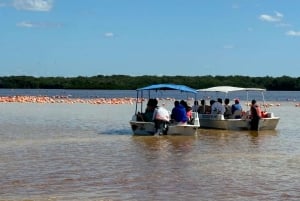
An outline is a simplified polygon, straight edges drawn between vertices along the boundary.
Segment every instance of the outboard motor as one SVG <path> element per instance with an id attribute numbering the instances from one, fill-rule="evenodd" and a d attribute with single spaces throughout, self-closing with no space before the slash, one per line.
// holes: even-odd
<path id="1" fill-rule="evenodd" d="M 163 135 L 167 135 L 168 129 L 168 122 L 163 122 L 161 125 L 162 129 L 161 127 L 162 133 Z"/>

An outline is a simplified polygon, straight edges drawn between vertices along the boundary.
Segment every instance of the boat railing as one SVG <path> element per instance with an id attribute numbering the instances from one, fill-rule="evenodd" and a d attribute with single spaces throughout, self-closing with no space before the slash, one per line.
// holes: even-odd
<path id="1" fill-rule="evenodd" d="M 209 119 L 220 120 L 224 120 L 224 115 L 220 114 L 199 114 L 199 118 L 202 119 Z"/>

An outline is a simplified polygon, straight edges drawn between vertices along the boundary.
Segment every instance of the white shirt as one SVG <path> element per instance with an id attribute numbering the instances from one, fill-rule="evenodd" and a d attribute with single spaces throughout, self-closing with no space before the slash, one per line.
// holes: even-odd
<path id="1" fill-rule="evenodd" d="M 153 120 L 158 119 L 158 120 L 169 121 L 170 119 L 170 114 L 168 110 L 163 107 L 160 106 L 158 107 L 154 110 L 153 116 Z"/>
<path id="2" fill-rule="evenodd" d="M 225 109 L 224 105 L 223 105 L 219 102 L 216 101 L 212 106 L 211 109 L 211 114 L 223 114 L 225 113 Z"/>

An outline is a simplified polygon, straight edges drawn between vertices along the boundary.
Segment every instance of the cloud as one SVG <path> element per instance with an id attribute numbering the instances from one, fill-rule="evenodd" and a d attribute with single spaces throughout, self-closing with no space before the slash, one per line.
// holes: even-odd
<path id="1" fill-rule="evenodd" d="M 287 31 L 286 34 L 286 35 L 291 36 L 298 36 L 299 38 L 300 34 L 300 31 L 299 31 L 289 30 L 291 31 Z"/>
<path id="2" fill-rule="evenodd" d="M 53 6 L 53 0 L 13 0 L 13 5 L 16 9 L 20 10 L 24 10 L 37 11 L 46 12 L 51 10 Z"/>
<path id="3" fill-rule="evenodd" d="M 264 14 L 263 14 L 259 16 L 259 19 L 263 21 L 272 22 L 277 22 L 281 20 L 280 18 Z"/>
<path id="4" fill-rule="evenodd" d="M 24 22 L 21 22 L 17 23 L 17 26 L 20 27 L 30 28 L 34 27 L 34 24 L 30 22 L 22 21 Z"/>
<path id="5" fill-rule="evenodd" d="M 279 12 L 275 11 L 275 15 L 261 14 L 259 17 L 260 20 L 268 22 L 280 22 L 282 20 L 283 16 L 283 14 Z"/>
<path id="6" fill-rule="evenodd" d="M 275 11 L 276 16 L 279 18 L 283 18 L 283 14 L 277 11 Z"/>
<path id="7" fill-rule="evenodd" d="M 59 28 L 63 26 L 62 24 L 58 23 L 41 22 L 33 22 L 27 21 L 24 21 L 20 22 L 16 24 L 18 27 L 29 28 Z"/>
<path id="8" fill-rule="evenodd" d="M 113 38 L 115 36 L 114 33 L 110 32 L 106 32 L 105 34 L 104 32 L 104 36 L 107 38 Z"/>

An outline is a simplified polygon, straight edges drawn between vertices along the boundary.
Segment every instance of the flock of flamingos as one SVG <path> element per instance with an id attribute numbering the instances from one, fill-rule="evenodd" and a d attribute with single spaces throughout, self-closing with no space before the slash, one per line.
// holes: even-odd
<path id="1" fill-rule="evenodd" d="M 72 104 L 76 103 L 97 104 L 135 104 L 136 101 L 147 101 L 147 99 L 139 99 L 130 97 L 118 98 L 73 98 L 66 96 L 25 96 L 21 95 L 23 96 L 0 96 L 0 103 L 59 103 Z M 267 108 L 268 107 L 275 106 L 279 106 L 282 104 L 278 103 L 265 103 Z M 161 98 L 162 102 L 164 103 L 168 101 L 175 101 L 175 99 L 171 98 Z M 297 101 L 292 101 L 295 105 L 295 107 L 300 107 L 300 103 L 295 102 Z"/>

